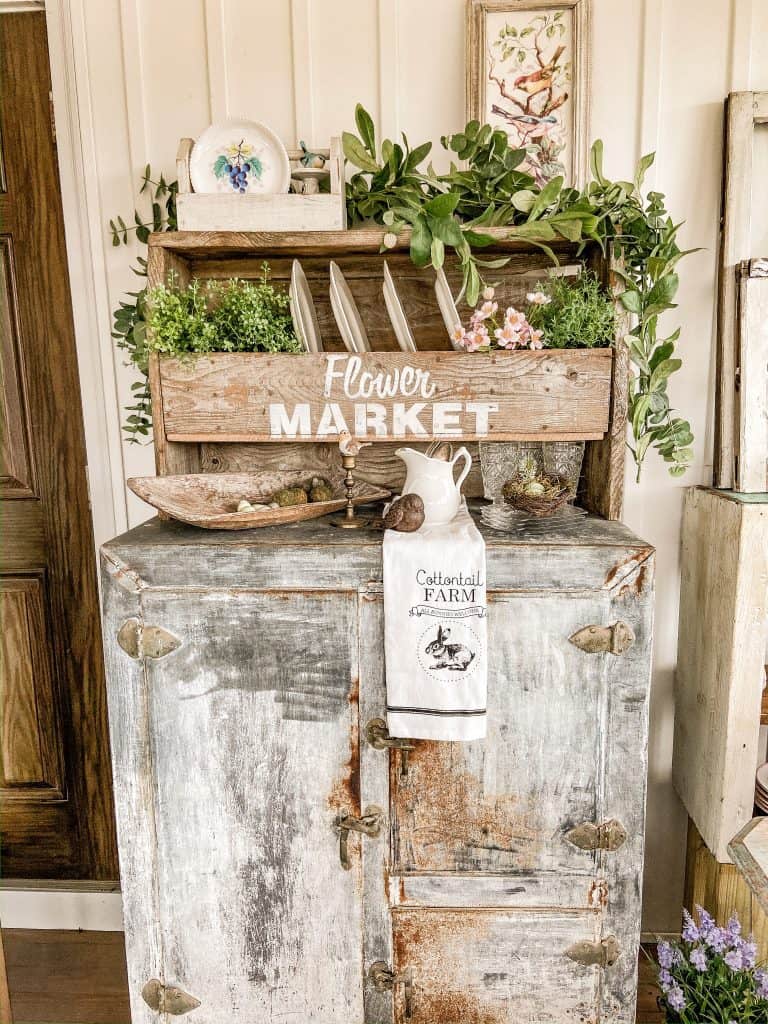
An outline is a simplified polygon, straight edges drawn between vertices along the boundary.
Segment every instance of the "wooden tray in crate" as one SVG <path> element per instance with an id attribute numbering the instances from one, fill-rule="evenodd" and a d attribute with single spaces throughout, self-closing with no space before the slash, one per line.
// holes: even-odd
<path id="1" fill-rule="evenodd" d="M 442 437 L 467 445 L 475 455 L 477 440 L 586 440 L 587 448 L 580 490 L 581 503 L 606 518 L 620 518 L 623 490 L 628 364 L 621 323 L 614 349 L 467 353 L 452 352 L 433 293 L 433 273 L 414 268 L 409 259 L 407 232 L 382 256 L 382 230 L 301 233 L 183 232 L 152 235 L 149 252 L 149 284 L 163 282 L 172 271 L 179 281 L 259 277 L 263 260 L 269 261 L 272 280 L 288 283 L 292 258 L 300 257 L 315 301 L 325 352 L 318 355 L 217 354 L 185 360 L 152 357 L 150 369 L 157 466 L 159 475 L 206 471 L 307 470 L 324 473 L 338 466 L 337 432 L 344 428 L 375 445 L 362 451 L 356 476 L 392 490 L 402 482 L 401 462 L 393 455 L 397 447 Z M 374 351 L 356 357 L 346 352 L 337 331 L 328 298 L 328 260 L 339 262 L 365 320 Z M 495 272 L 502 301 L 523 305 L 526 293 L 551 265 L 546 255 L 529 246 L 500 240 L 496 249 L 511 256 L 509 266 Z M 393 275 L 420 351 L 409 355 L 398 350 L 380 291 L 384 257 Z M 410 393 L 361 396 L 361 374 L 400 376 L 408 367 Z M 595 245 L 578 254 L 577 247 L 564 243 L 556 247 L 561 263 L 582 262 L 607 279 L 610 269 Z M 477 466 L 464 485 L 469 497 L 482 493 Z M 458 267 L 448 264 L 447 275 L 458 293 Z M 411 387 L 419 372 L 425 389 Z M 345 390 L 344 380 L 348 370 L 354 379 Z"/>

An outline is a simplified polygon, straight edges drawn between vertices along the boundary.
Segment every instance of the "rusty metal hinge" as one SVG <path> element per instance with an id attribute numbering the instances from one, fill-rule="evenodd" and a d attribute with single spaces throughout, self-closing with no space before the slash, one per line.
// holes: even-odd
<path id="1" fill-rule="evenodd" d="M 375 805 L 369 805 L 361 817 L 356 817 L 348 813 L 341 813 L 334 819 L 333 827 L 339 836 L 339 847 L 340 861 L 344 870 L 349 870 L 351 865 L 348 848 L 348 837 L 350 830 L 369 837 L 376 837 L 380 834 L 383 812 L 381 808 Z"/>
<path id="2" fill-rule="evenodd" d="M 414 744 L 408 739 L 404 738 L 390 737 L 385 719 L 375 718 L 368 722 L 365 729 L 366 739 L 370 746 L 378 750 L 395 749 L 400 751 L 400 774 L 403 779 L 408 776 L 408 752 L 414 749 Z"/>
<path id="3" fill-rule="evenodd" d="M 404 1017 L 407 1021 L 412 1018 L 413 988 L 412 973 L 410 968 L 398 973 L 394 972 L 390 966 L 384 961 L 376 961 L 369 967 L 368 978 L 374 989 L 379 992 L 394 991 L 395 985 L 402 984 L 404 991 Z"/>
<path id="4" fill-rule="evenodd" d="M 593 624 L 584 627 L 570 636 L 569 641 L 581 650 L 588 654 L 601 653 L 609 653 L 616 656 L 622 655 L 634 645 L 635 635 L 632 629 L 626 622 L 620 620 L 611 625 L 605 626 Z"/>
<path id="5" fill-rule="evenodd" d="M 119 645 L 131 658 L 138 659 L 144 658 L 157 659 L 164 657 L 177 649 L 181 646 L 181 641 L 163 628 L 156 626 L 143 624 L 138 618 L 129 618 L 123 624 L 117 634 L 117 640 Z"/>
<path id="6" fill-rule="evenodd" d="M 574 961 L 586 966 L 596 965 L 602 967 L 608 967 L 615 964 L 620 954 L 620 949 L 618 941 L 615 936 L 610 935 L 597 942 L 586 940 L 579 941 L 568 948 L 565 952 L 565 956 Z"/>
<path id="7" fill-rule="evenodd" d="M 202 1003 L 198 999 L 175 986 L 166 986 L 157 979 L 152 979 L 144 985 L 141 993 L 143 1000 L 153 1010 L 159 1013 L 166 1013 L 172 1015 L 183 1015 L 199 1007 Z"/>
<path id="8" fill-rule="evenodd" d="M 599 850 L 614 851 L 620 848 L 625 842 L 627 838 L 627 832 L 623 825 L 618 820 L 612 819 L 599 824 L 585 822 L 572 828 L 566 833 L 564 838 L 569 842 L 580 849 L 590 851 Z"/>

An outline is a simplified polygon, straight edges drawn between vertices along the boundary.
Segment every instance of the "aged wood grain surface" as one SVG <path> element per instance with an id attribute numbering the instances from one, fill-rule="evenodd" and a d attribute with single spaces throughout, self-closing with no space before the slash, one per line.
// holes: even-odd
<path id="1" fill-rule="evenodd" d="M 750 263 L 744 263 L 740 267 L 739 293 L 738 361 L 739 365 L 737 457 L 736 462 L 736 490 L 747 492 L 763 492 L 768 490 L 768 276 L 750 276 Z"/>
<path id="2" fill-rule="evenodd" d="M 205 586 L 256 589 L 307 587 L 307 560 L 310 554 L 312 587 L 354 590 L 369 582 L 381 582 L 381 532 L 369 527 L 352 532 L 335 530 L 325 519 L 247 532 L 203 531 L 177 523 L 162 523 L 156 518 L 110 542 L 102 548 L 105 559 L 127 568 L 147 587 L 195 588 L 201 586 L 200 564 L 206 564 Z M 646 560 L 653 549 L 622 524 L 585 516 L 544 533 L 514 536 L 479 527 L 486 541 L 488 588 L 507 591 L 548 588 L 568 592 L 614 587 Z"/>
<path id="3" fill-rule="evenodd" d="M 147 662 L 148 719 L 158 811 L 157 853 L 159 914 L 167 984 L 172 982 L 202 1001 L 194 1016 L 203 1024 L 231 1024 L 235 1021 L 356 1021 L 362 1018 L 362 928 L 360 844 L 382 841 L 353 835 L 349 841 L 352 870 L 342 871 L 333 820 L 338 813 L 360 814 L 357 720 L 357 606 L 356 595 L 299 593 L 237 595 L 203 592 L 194 596 L 144 592 L 141 599 L 144 622 L 160 623 L 181 640 L 181 646 L 165 658 Z"/>
<path id="4" fill-rule="evenodd" d="M 584 625 L 608 622 L 608 593 L 582 596 L 529 592 L 517 595 L 491 595 L 489 614 L 488 739 L 471 743 L 437 743 L 417 740 L 405 779 L 394 769 L 390 780 L 393 797 L 393 862 L 397 874 L 446 872 L 504 874 L 519 893 L 520 903 L 528 902 L 527 889 L 517 876 L 543 876 L 534 894 L 546 904 L 547 880 L 551 878 L 566 906 L 591 907 L 597 870 L 597 854 L 578 849 L 565 839 L 565 833 L 579 824 L 598 821 L 602 739 L 602 706 L 606 666 L 605 656 L 586 657 L 567 639 Z"/>
<path id="5" fill-rule="evenodd" d="M 768 817 L 757 817 L 748 823 L 729 844 L 729 852 L 747 885 L 749 886 L 763 911 L 768 915 Z"/>
<path id="6" fill-rule="evenodd" d="M 758 947 L 758 960 L 765 961 L 768 957 L 768 913 L 762 906 L 756 894 L 752 891 L 736 865 L 719 862 L 706 846 L 693 821 L 689 818 L 686 864 L 684 906 L 689 907 L 702 906 L 712 914 L 721 925 L 725 925 L 734 912 L 738 914 L 745 934 L 753 933 Z"/>
<path id="7" fill-rule="evenodd" d="M 140 616 L 139 589 L 131 573 L 102 560 L 102 579 L 105 665 L 108 685 L 110 739 L 119 843 L 120 873 L 128 966 L 128 979 L 132 1024 L 156 1024 L 156 1016 L 140 997 L 141 989 L 151 977 L 165 981 L 165 953 L 162 942 L 158 868 L 158 811 L 153 742 L 150 732 L 149 711 L 150 696 L 143 662 L 129 658 L 116 642 L 117 630 L 126 619 Z"/>
<path id="8" fill-rule="evenodd" d="M 648 765 L 648 720 L 652 654 L 655 569 L 655 557 L 651 556 L 612 590 L 608 620 L 626 622 L 636 636 L 633 645 L 618 658 L 608 654 L 596 655 L 605 661 L 607 678 L 601 715 L 603 739 L 599 816 L 601 820 L 620 820 L 628 836 L 619 850 L 601 852 L 600 872 L 607 885 L 605 910 L 603 918 L 603 935 L 616 935 L 620 950 L 618 961 L 605 971 L 601 992 L 601 1019 L 619 1024 L 631 1024 L 634 1019 L 634 999 L 629 996 L 636 991 L 644 854 L 646 781 Z"/>
<path id="9" fill-rule="evenodd" d="M 565 913 L 535 911 L 479 910 L 400 909 L 393 912 L 395 969 L 413 971 L 412 1024 L 563 1024 L 568 1021 L 597 1022 L 600 968 L 580 966 L 564 954 L 573 943 L 586 939 L 594 942 L 599 936 L 600 913 L 588 911 Z M 402 986 L 397 986 L 394 1021 L 406 1023 Z"/>
<path id="10" fill-rule="evenodd" d="M 112 801 L 96 565 L 89 503 L 84 434 L 56 148 L 51 125 L 50 77 L 45 12 L 4 11 L 0 21 L 0 49 L 4 75 L 0 106 L 4 169 L 0 211 L 6 308 L 0 326 L 14 331 L 4 346 L 4 383 L 11 386 L 11 425 L 7 440 L 17 448 L 0 489 L 2 501 L 3 541 L 0 562 L 3 574 L 33 576 L 39 583 L 46 618 L 37 617 L 30 639 L 40 649 L 32 655 L 32 671 L 49 656 L 56 694 L 40 711 L 42 733 L 54 727 L 65 761 L 66 784 L 57 803 L 28 786 L 25 800 L 1 800 L 2 872 L 7 878 L 114 879 L 118 872 Z M 30 200 L 29 168 L 35 168 L 34 202 Z M 8 477 L 26 475 L 21 491 Z"/>
<path id="11" fill-rule="evenodd" d="M 426 439 L 439 435 L 471 440 L 484 436 L 493 441 L 543 437 L 560 440 L 601 437 L 608 427 L 612 350 L 606 349 L 475 354 L 457 353 L 379 353 L 339 357 L 334 371 L 343 374 L 347 362 L 359 362 L 363 372 L 393 376 L 409 366 L 429 375 L 436 392 L 430 400 L 416 393 L 411 399 L 397 393 L 394 397 L 349 398 L 338 382 L 324 398 L 324 385 L 329 364 L 327 355 L 287 354 L 218 353 L 191 359 L 159 359 L 164 431 L 171 441 L 262 441 L 292 439 L 287 433 L 272 434 L 270 407 L 278 402 L 291 418 L 297 405 L 308 405 L 310 435 L 295 434 L 295 440 L 321 440 L 338 430 L 322 432 L 323 412 L 329 401 L 336 404 L 350 432 L 366 438 L 379 435 L 371 426 L 360 432 L 356 427 L 356 405 L 374 403 L 385 411 L 381 439 L 396 437 Z M 410 427 L 395 427 L 394 416 L 398 407 L 421 407 L 419 434 Z M 452 403 L 455 424 L 438 430 L 430 414 L 436 403 Z M 475 405 L 497 405 L 498 411 L 487 414 L 487 433 L 479 428 Z"/>
<path id="12" fill-rule="evenodd" d="M 644 761 L 652 550 L 619 524 L 587 517 L 561 532 L 518 538 L 486 532 L 491 629 L 490 729 L 485 745 L 415 743 L 404 780 L 400 753 L 374 749 L 364 739 L 365 724 L 385 711 L 380 533 L 368 530 L 345 536 L 316 521 L 243 534 L 213 534 L 154 521 L 104 547 L 110 694 L 118 794 L 130 975 L 135 1021 L 149 1023 L 150 1015 L 136 994 L 150 976 L 180 987 L 203 1002 L 194 1015 L 204 1024 L 257 1019 L 380 1024 L 390 1019 L 393 998 L 363 979 L 377 959 L 413 977 L 413 1021 L 427 1024 L 630 1020 L 636 978 L 628 959 L 637 948 L 644 787 L 636 770 Z M 572 632 L 594 622 L 607 625 L 614 617 L 628 620 L 638 637 L 634 656 L 587 655 L 567 641 Z M 180 645 L 164 658 L 135 662 L 114 641 L 121 622 L 135 615 L 174 634 Z M 583 852 L 563 841 L 566 829 L 611 813 L 632 829 L 625 847 L 608 855 Z M 357 814 L 373 803 L 384 813 L 379 837 L 350 837 L 352 869 L 342 871 L 332 821 L 339 811 Z M 569 945 L 613 933 L 620 939 L 620 959 L 612 968 L 583 967 L 563 954 Z M 395 1020 L 404 1020 L 404 985 L 397 983 L 394 996 Z"/>
<path id="13" fill-rule="evenodd" d="M 759 727 L 765 655 L 764 626 L 768 612 L 768 505 L 742 502 L 721 492 L 703 488 L 687 489 L 683 513 L 679 639 L 675 689 L 676 705 L 673 775 L 675 786 L 703 838 L 720 862 L 728 862 L 727 844 L 751 817 L 754 800 L 754 773 L 758 757 Z"/>

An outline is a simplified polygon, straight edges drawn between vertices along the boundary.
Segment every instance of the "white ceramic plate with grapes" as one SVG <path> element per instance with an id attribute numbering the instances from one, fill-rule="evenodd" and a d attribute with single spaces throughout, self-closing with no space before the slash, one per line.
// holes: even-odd
<path id="1" fill-rule="evenodd" d="M 212 125 L 204 131 L 193 147 L 190 159 L 190 178 L 195 192 L 206 194 L 264 194 L 287 193 L 290 185 L 290 164 L 287 152 L 281 140 L 266 125 L 246 120 L 231 120 Z"/>

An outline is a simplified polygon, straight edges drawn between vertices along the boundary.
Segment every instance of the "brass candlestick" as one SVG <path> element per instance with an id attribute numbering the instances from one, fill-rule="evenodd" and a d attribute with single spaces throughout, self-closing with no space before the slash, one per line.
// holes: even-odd
<path id="1" fill-rule="evenodd" d="M 346 507 L 343 515 L 331 519 L 330 521 L 333 526 L 344 529 L 356 529 L 370 525 L 370 520 L 356 516 L 353 501 L 354 478 L 353 474 L 356 464 L 356 455 L 365 444 L 353 440 L 348 433 L 340 435 L 339 445 L 342 461 L 342 465 L 345 470 L 344 482 L 346 494 Z"/>

